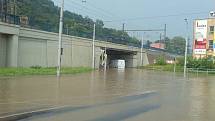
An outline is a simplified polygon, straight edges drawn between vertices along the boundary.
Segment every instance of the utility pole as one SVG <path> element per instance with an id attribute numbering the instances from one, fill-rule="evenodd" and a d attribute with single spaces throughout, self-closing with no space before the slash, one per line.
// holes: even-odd
<path id="1" fill-rule="evenodd" d="M 4 5 L 3 3 L 4 10 L 4 15 L 5 13 L 4 17 L 6 23 L 7 22 L 7 18 L 8 8 L 8 1 L 6 0 L 4 0 Z"/>
<path id="2" fill-rule="evenodd" d="M 70 26 L 66 25 L 66 34 L 69 35 L 69 27 Z"/>
<path id="3" fill-rule="evenodd" d="M 107 68 L 107 44 L 106 46 L 107 42 L 106 42 L 105 46 L 104 57 L 104 72 L 106 72 Z"/>
<path id="4" fill-rule="evenodd" d="M 58 61 L 57 72 L 57 76 L 60 77 L 61 67 L 61 58 L 63 53 L 62 42 L 62 36 L 63 24 L 63 20 L 64 6 L 64 0 L 62 0 L 62 2 L 60 14 L 60 18 L 59 31 L 59 41 L 58 45 L 59 43 L 58 48 Z"/>
<path id="5" fill-rule="evenodd" d="M 165 23 L 164 30 L 164 41 L 165 47 L 163 48 L 166 48 L 166 44 L 167 34 L 167 25 Z"/>
<path id="6" fill-rule="evenodd" d="M 13 5 L 14 3 L 13 8 L 14 6 L 13 10 L 13 14 L 16 15 L 17 14 L 16 9 L 16 0 L 12 1 L 14 2 Z"/>
<path id="7" fill-rule="evenodd" d="M 189 37 L 188 30 L 188 19 L 184 19 L 186 23 L 186 34 L 187 32 L 186 39 L 185 50 L 185 54 L 184 67 L 184 78 L 186 78 L 186 74 L 187 64 L 187 58 L 188 44 L 188 37 L 189 39 L 188 35 Z"/>
<path id="8" fill-rule="evenodd" d="M 122 30 L 124 33 L 125 29 L 125 23 L 123 23 Z"/>
<path id="9" fill-rule="evenodd" d="M 16 24 L 16 0 L 14 0 L 13 3 L 13 12 L 14 20 L 14 24 Z"/>
<path id="10" fill-rule="evenodd" d="M 142 34 L 141 47 L 141 66 L 143 66 L 143 46 L 144 42 L 143 44 L 144 40 L 144 38 Z"/>
<path id="11" fill-rule="evenodd" d="M 167 32 L 167 25 L 165 23 L 164 30 L 164 40 L 166 40 Z"/>
<path id="12" fill-rule="evenodd" d="M 4 4 L 4 0 L 1 0 L 1 21 L 3 21 L 3 16 L 4 6 L 3 8 Z"/>
<path id="13" fill-rule="evenodd" d="M 93 39 L 92 48 L 93 46 L 92 50 L 93 54 L 92 59 L 93 57 L 92 62 L 92 68 L 95 69 L 95 43 L 96 29 L 96 24 L 94 23 L 93 35 Z"/>

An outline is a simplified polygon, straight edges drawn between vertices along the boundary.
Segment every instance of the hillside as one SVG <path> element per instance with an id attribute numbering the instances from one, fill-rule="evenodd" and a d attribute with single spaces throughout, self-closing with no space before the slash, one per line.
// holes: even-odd
<path id="1" fill-rule="evenodd" d="M 27 16 L 29 19 L 29 25 L 34 28 L 53 32 L 58 32 L 59 22 L 59 12 L 60 8 L 57 6 L 55 6 L 54 2 L 51 0 L 17 0 L 17 14 L 20 16 Z M 84 17 L 75 13 L 69 12 L 71 11 L 64 11 L 64 33 L 70 35 L 88 38 L 92 38 L 93 29 L 93 25 L 94 21 L 90 18 L 88 17 Z M 130 45 L 136 45 L 136 46 L 140 45 L 139 41 L 135 38 L 130 37 L 127 33 L 120 30 L 113 29 L 109 28 L 105 28 L 104 25 L 103 21 L 99 20 L 96 20 L 96 39 L 106 41 L 106 40 L 118 43 Z"/>

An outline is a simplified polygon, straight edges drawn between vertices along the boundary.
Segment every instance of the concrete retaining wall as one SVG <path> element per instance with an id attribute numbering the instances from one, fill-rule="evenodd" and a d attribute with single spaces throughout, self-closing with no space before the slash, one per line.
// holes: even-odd
<path id="1" fill-rule="evenodd" d="M 57 61 L 58 39 L 58 34 L 54 33 L 25 28 L 20 27 L 8 24 L 0 23 L 0 67 L 29 67 L 33 66 L 52 67 L 57 67 Z M 62 66 L 67 67 L 92 67 L 92 40 L 78 37 L 63 35 L 63 41 L 62 45 L 64 49 L 64 52 L 62 58 Z M 117 49 L 123 51 L 127 51 L 137 53 L 134 55 L 125 56 L 128 63 L 129 67 L 135 67 L 141 65 L 140 58 L 140 49 L 126 46 L 127 45 L 122 45 L 108 42 L 96 41 L 95 44 L 96 46 L 95 51 L 95 58 L 96 68 L 98 68 L 100 60 L 101 50 L 104 47 Z M 148 64 L 148 59 L 144 57 L 144 64 Z M 147 57 L 146 52 L 142 54 Z"/>
<path id="2" fill-rule="evenodd" d="M 6 65 L 6 36 L 1 34 L 0 35 L 0 67 L 5 67 Z"/>
<path id="3" fill-rule="evenodd" d="M 44 32 L 36 30 L 22 28 L 20 31 L 19 44 L 19 51 L 18 49 L 19 54 L 18 61 L 18 66 L 21 67 L 39 66 L 48 67 L 55 67 L 57 64 L 57 60 L 58 40 L 58 35 L 54 33 Z M 69 36 L 63 36 L 63 41 L 62 46 L 64 49 L 62 59 L 62 66 L 69 67 L 79 67 L 81 66 L 86 67 L 90 67 L 92 64 L 92 56 L 91 58 L 92 52 L 92 46 L 90 41 L 82 40 L 79 38 L 77 38 Z"/>

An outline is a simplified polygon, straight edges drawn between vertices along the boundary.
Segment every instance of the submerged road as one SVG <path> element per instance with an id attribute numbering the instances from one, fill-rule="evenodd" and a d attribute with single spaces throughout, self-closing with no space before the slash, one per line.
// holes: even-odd
<path id="1" fill-rule="evenodd" d="M 160 72 L 132 69 L 120 70 L 112 69 L 106 72 L 98 71 L 90 73 L 71 75 L 65 75 L 58 79 L 54 76 L 36 76 L 14 77 L 0 77 L 0 121 L 12 120 L 29 121 L 122 121 L 120 120 L 127 121 L 215 121 L 215 76 L 205 75 L 189 75 L 189 78 L 185 79 L 184 80 L 183 75 L 166 72 Z"/>

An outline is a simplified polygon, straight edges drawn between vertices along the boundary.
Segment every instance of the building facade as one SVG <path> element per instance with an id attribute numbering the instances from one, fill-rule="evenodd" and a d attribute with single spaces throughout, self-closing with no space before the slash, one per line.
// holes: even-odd
<path id="1" fill-rule="evenodd" d="M 193 39 L 194 37 L 193 46 L 193 57 L 198 59 L 201 58 L 211 58 L 215 57 L 215 24 L 215 18 L 209 18 L 207 19 L 203 19 L 195 20 L 194 23 L 194 30 Z"/>

